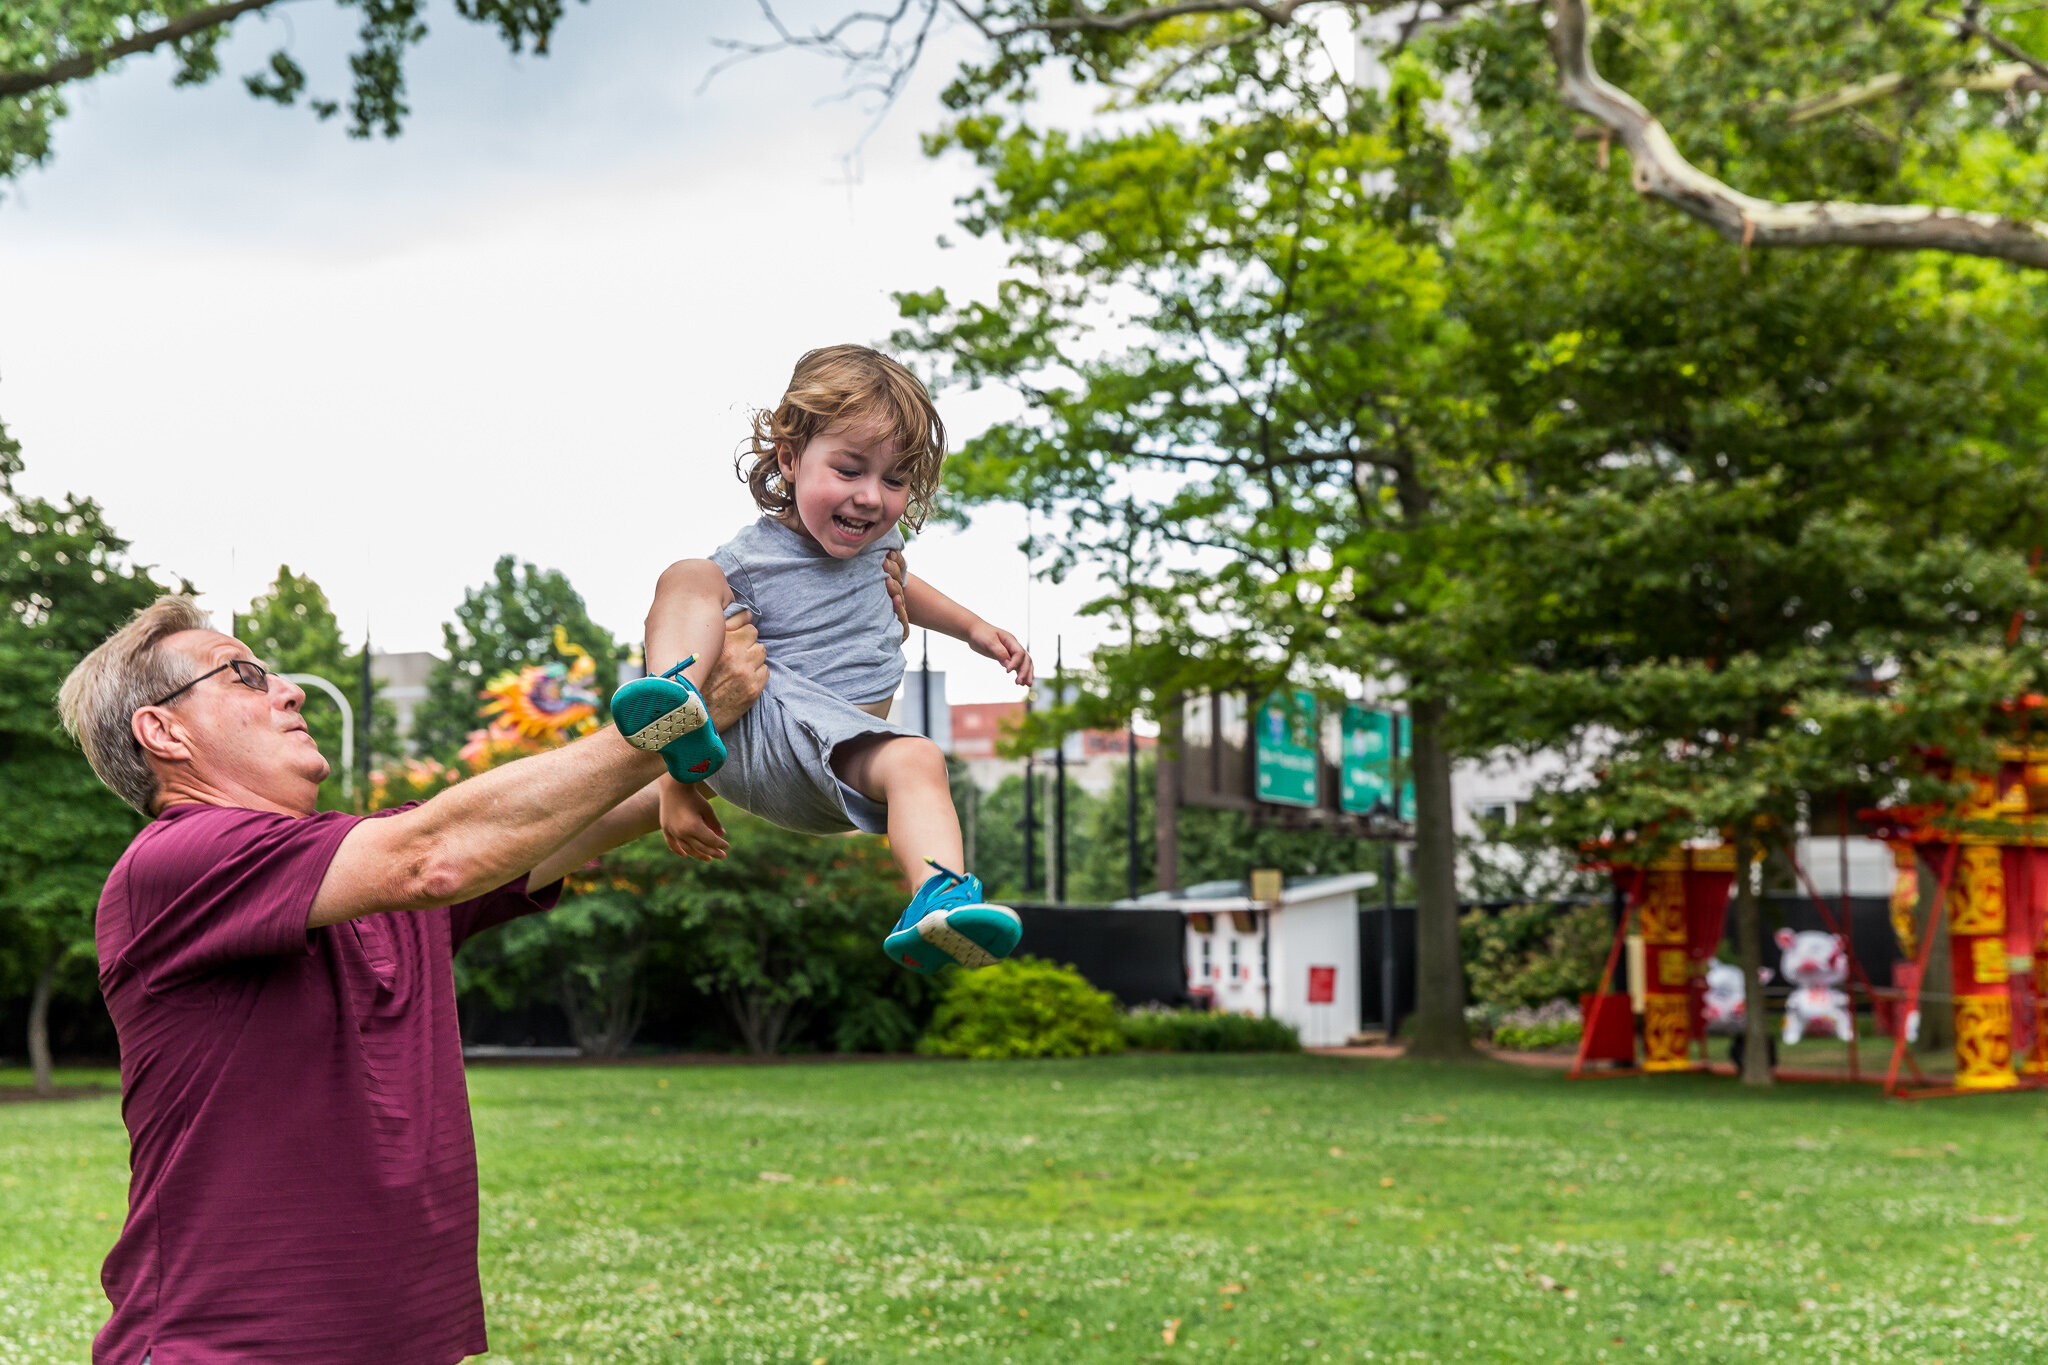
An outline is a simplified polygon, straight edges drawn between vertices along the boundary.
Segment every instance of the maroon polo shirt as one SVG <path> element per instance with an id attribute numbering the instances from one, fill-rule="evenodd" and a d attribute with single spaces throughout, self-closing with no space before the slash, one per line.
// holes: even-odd
<path id="1" fill-rule="evenodd" d="M 124 1120 L 132 1143 L 128 1218 L 102 1269 L 113 1316 L 94 1342 L 95 1365 L 242 1365 L 445 1365 L 487 1350 L 477 1256 L 477 1180 L 452 977 L 452 953 L 470 934 L 553 904 L 559 885 L 528 896 L 523 880 L 454 907 L 374 915 L 309 931 L 306 918 L 333 855 L 359 817 L 331 812 L 301 818 L 235 808 L 179 804 L 141 830 L 108 877 L 96 914 L 100 982 L 120 1039 Z"/>

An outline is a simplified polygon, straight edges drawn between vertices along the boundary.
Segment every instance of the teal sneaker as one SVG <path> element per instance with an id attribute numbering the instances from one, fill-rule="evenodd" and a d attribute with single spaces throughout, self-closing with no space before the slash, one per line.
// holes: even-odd
<path id="1" fill-rule="evenodd" d="M 982 902 L 983 888 L 977 877 L 955 873 L 927 860 L 936 870 L 917 892 L 884 945 L 885 953 L 904 967 L 922 974 L 932 974 L 951 961 L 972 969 L 988 966 L 1012 954 L 1021 939 L 1021 921 L 1011 908 Z"/>
<path id="2" fill-rule="evenodd" d="M 727 756 L 725 745 L 711 724 L 705 705 L 696 687 L 680 673 L 696 660 L 694 654 L 658 677 L 645 677 L 629 681 L 615 692 L 610 703 L 613 717 L 621 735 L 637 749 L 660 753 L 672 777 L 685 784 L 702 781 L 723 767 Z"/>

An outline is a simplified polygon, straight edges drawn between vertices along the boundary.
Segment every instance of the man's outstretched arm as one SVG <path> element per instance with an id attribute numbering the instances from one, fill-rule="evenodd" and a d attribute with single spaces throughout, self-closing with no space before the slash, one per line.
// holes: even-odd
<path id="1" fill-rule="evenodd" d="M 526 872 L 553 873 L 530 884 L 543 885 L 595 855 L 580 851 L 592 825 L 650 785 L 662 771 L 661 757 L 634 748 L 609 727 L 554 751 L 522 759 L 464 781 L 407 813 L 358 823 L 343 840 L 313 901 L 309 929 L 374 913 L 454 904 L 497 888 Z M 725 729 L 751 706 L 766 678 L 765 652 L 747 618 L 737 615 L 730 625 L 718 667 L 706 681 L 704 696 L 714 725 Z M 639 816 L 628 810 L 599 837 L 625 833 Z M 573 856 L 577 860 L 554 872 L 556 865 Z"/>

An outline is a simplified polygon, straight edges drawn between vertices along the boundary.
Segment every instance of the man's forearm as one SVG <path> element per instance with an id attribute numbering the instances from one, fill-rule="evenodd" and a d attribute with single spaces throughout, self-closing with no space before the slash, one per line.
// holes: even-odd
<path id="1" fill-rule="evenodd" d="M 527 880 L 529 888 L 543 887 L 577 870 L 604 853 L 658 829 L 660 825 L 659 781 L 645 787 L 599 818 L 530 870 Z"/>
<path id="2" fill-rule="evenodd" d="M 311 929 L 373 913 L 448 905 L 485 893 L 536 867 L 600 817 L 648 785 L 661 770 L 660 756 L 635 749 L 609 727 L 554 751 L 525 758 L 465 780 L 407 813 L 358 823 L 342 842 L 314 899 L 307 925 Z"/>

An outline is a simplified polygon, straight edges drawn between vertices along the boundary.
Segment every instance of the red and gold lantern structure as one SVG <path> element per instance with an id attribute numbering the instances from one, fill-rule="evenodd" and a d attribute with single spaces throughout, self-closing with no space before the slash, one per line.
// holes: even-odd
<path id="1" fill-rule="evenodd" d="M 1620 951 L 1632 921 L 1639 925 L 1644 947 L 1644 985 L 1643 1069 L 1647 1072 L 1667 1072 L 1693 1069 L 1692 1044 L 1706 1040 L 1701 1005 L 1706 965 L 1721 944 L 1736 866 L 1733 846 L 1719 845 L 1701 848 L 1680 848 L 1644 864 L 1622 862 L 1615 853 L 1604 864 L 1630 907 L 1622 916 L 1597 999 L 1606 995 Z"/>
<path id="2" fill-rule="evenodd" d="M 2043 1027 L 2041 1002 L 2048 993 L 2048 954 L 2042 941 L 2048 903 L 2048 849 L 2042 846 L 2048 830 L 2048 749 L 2002 745 L 1995 774 L 1954 774 L 1973 786 L 1970 798 L 1955 808 L 1915 807 L 1877 812 L 1889 842 L 1911 848 L 1943 880 L 1929 924 L 1918 945 L 1918 973 L 1909 975 L 1908 992 L 1912 1007 L 1927 984 L 1923 967 L 1946 909 L 1956 1060 L 1955 1090 L 1973 1093 L 2017 1088 L 2027 1078 L 2048 1078 L 2048 1030 Z M 1904 871 L 1893 901 L 1895 927 L 1906 895 Z M 1913 930 L 1909 909 L 1902 948 Z"/>

